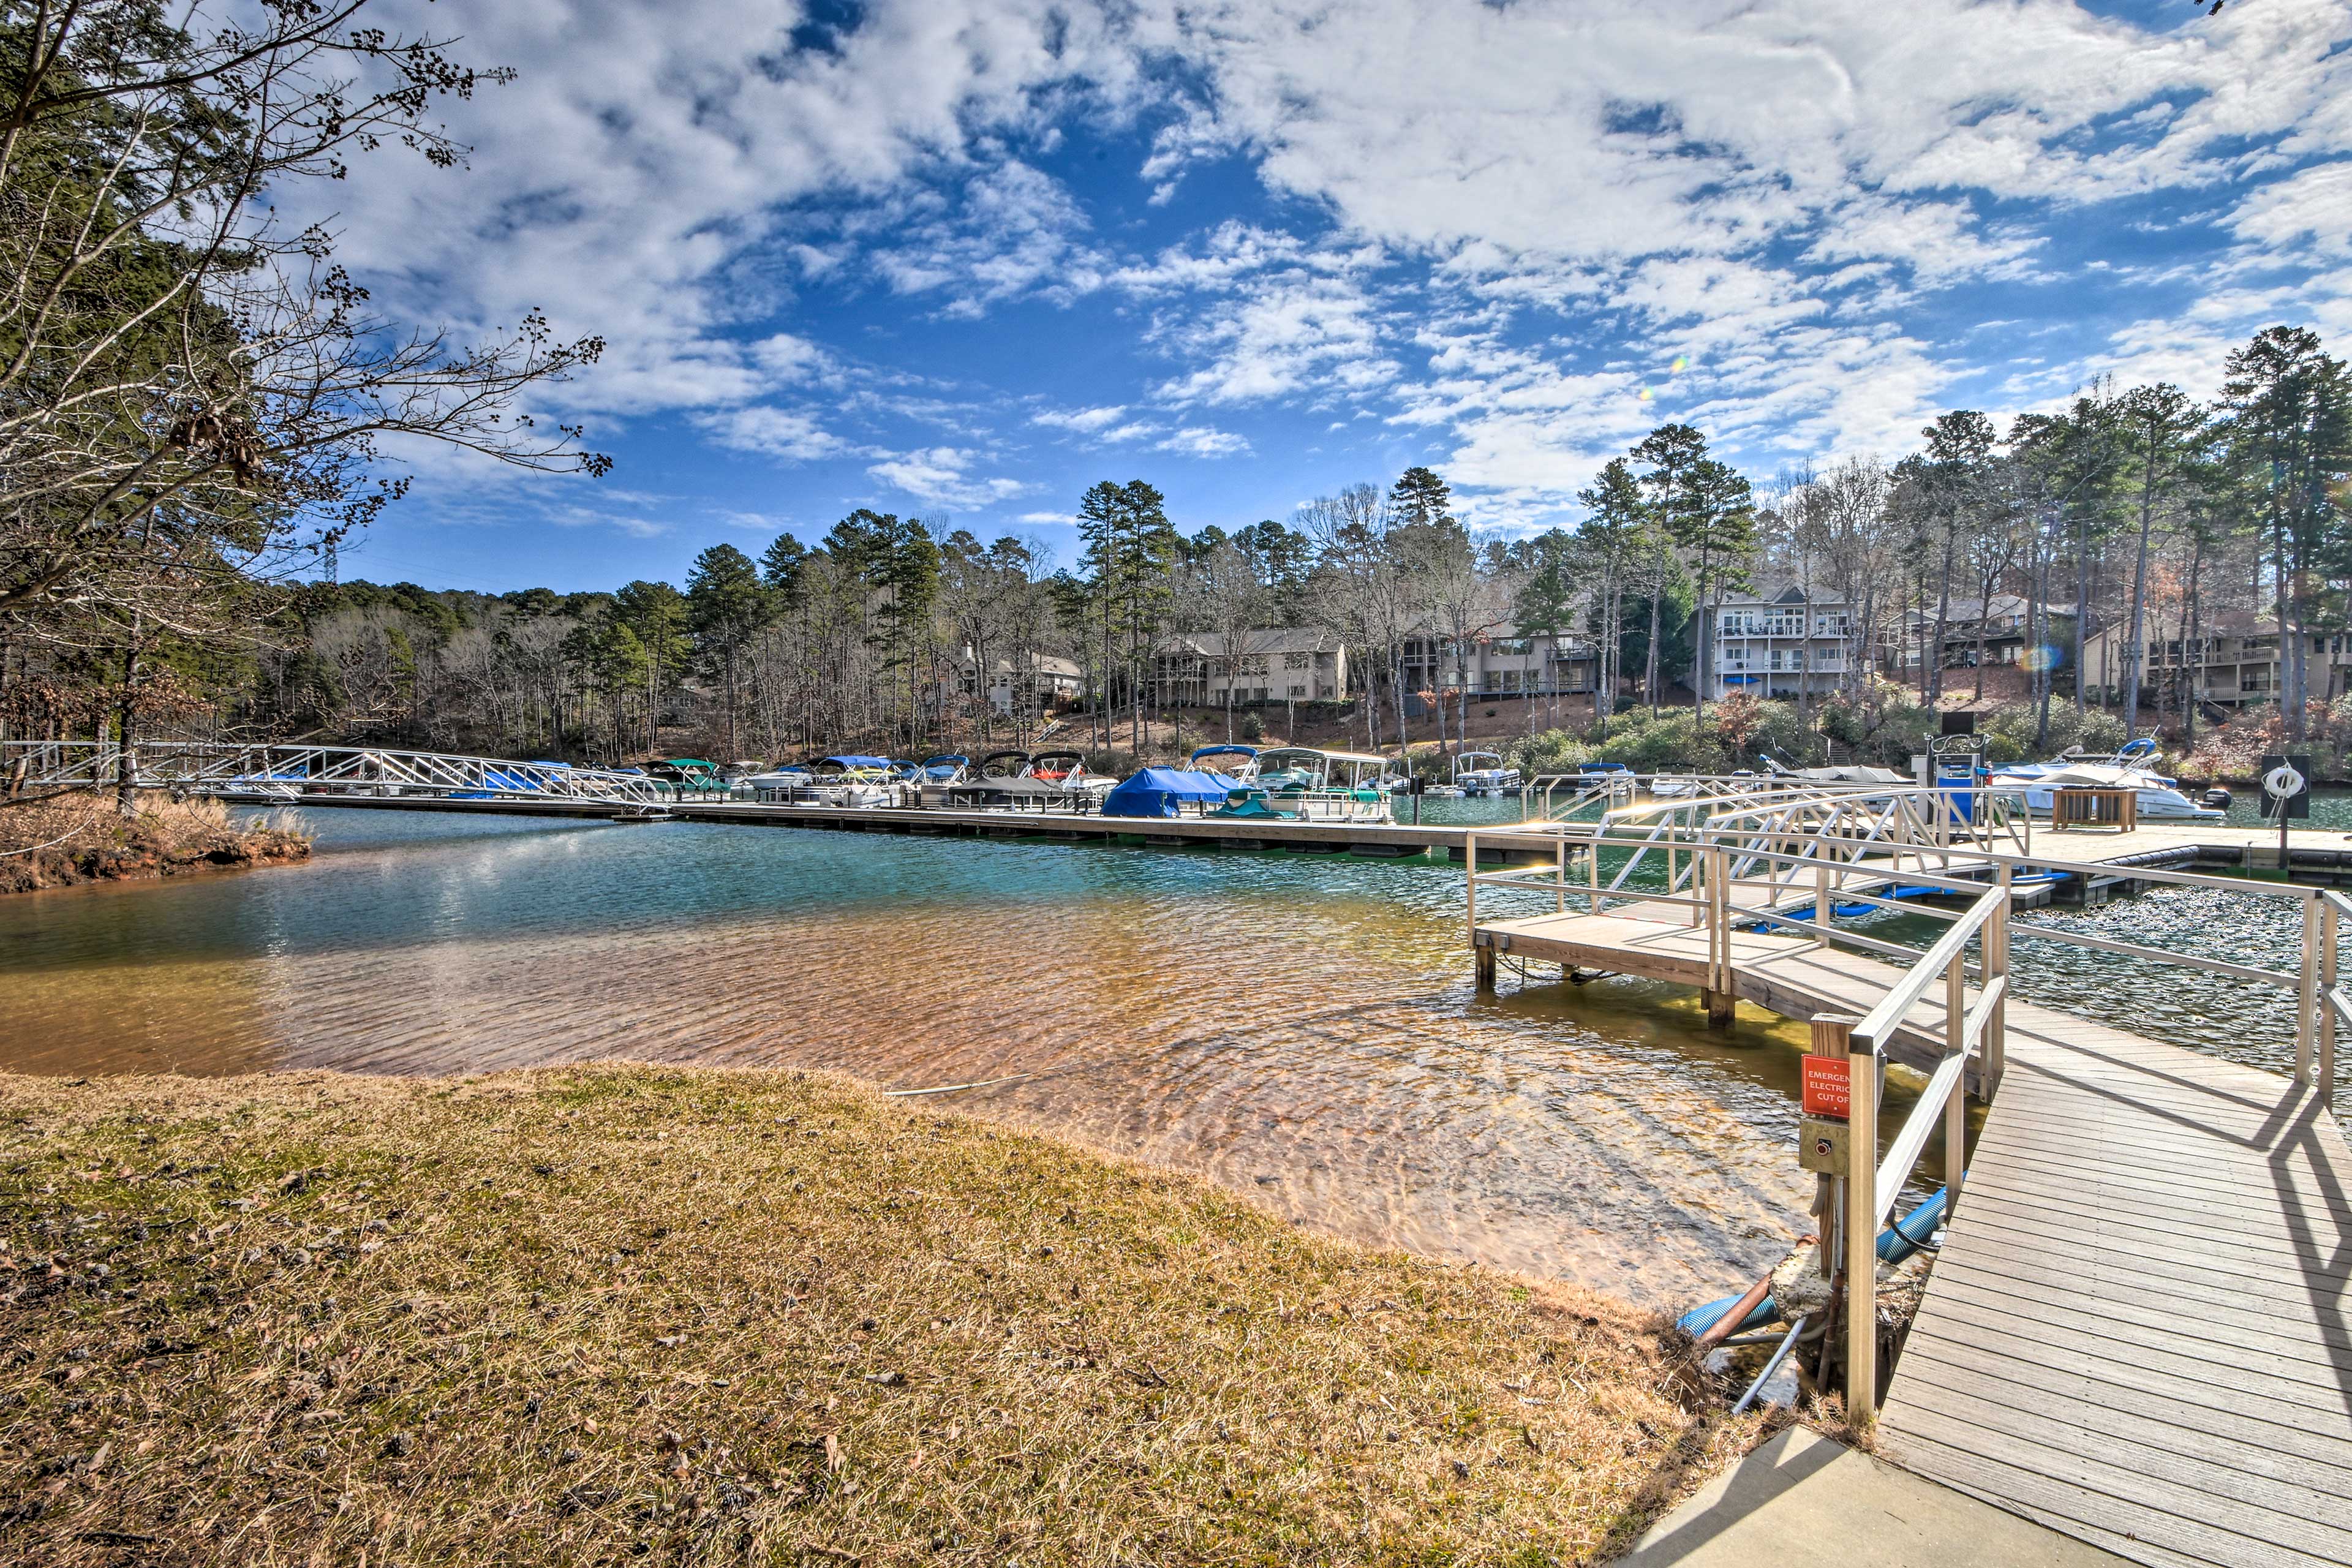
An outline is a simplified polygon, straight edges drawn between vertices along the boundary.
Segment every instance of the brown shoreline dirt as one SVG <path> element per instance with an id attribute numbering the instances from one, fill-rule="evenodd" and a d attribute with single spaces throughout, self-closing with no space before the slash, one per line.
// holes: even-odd
<path id="1" fill-rule="evenodd" d="M 1523 1567 L 1606 1560 L 1658 1511 L 1755 1442 L 1759 1418 L 1728 1419 L 1664 1321 L 1579 1291 L 1314 1237 L 1207 1185 L 809 1074 L 595 1065 L 446 1082 L 302 1073 L 225 1079 L 0 1080 L 0 1559 L 53 1563 L 1494 1563 Z"/>
<path id="2" fill-rule="evenodd" d="M 225 806 L 209 799 L 177 801 L 160 792 L 142 792 L 134 797 L 135 816 L 122 816 L 111 794 L 84 792 L 22 805 L 0 805 L 0 894 L 111 881 L 140 880 L 290 863 L 307 859 L 312 850 L 310 837 L 294 827 L 265 825 L 241 829 L 232 825 Z"/>

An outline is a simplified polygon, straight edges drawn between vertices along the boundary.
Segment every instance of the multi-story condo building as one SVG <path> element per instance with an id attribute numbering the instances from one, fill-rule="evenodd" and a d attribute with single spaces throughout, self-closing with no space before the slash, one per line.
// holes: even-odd
<path id="1" fill-rule="evenodd" d="M 2240 610 L 2204 613 L 2197 638 L 2149 635 L 2142 699 L 2161 707 L 2178 707 L 2185 689 L 2200 705 L 2228 708 L 2278 700 L 2284 686 L 2281 666 L 2281 641 L 2275 618 Z M 2326 701 L 2352 689 L 2352 637 L 2333 631 L 2306 633 L 2305 663 L 2309 697 Z M 2087 637 L 2083 656 L 2089 689 L 2105 698 L 2118 698 L 2128 670 L 2128 620 L 2119 619 Z M 2159 631 L 2150 616 L 2147 631 Z"/>
<path id="2" fill-rule="evenodd" d="M 1998 594 L 1984 601 L 1955 597 L 1946 606 L 1940 652 L 1942 668 L 1974 667 L 1981 636 L 1983 661 L 1990 667 L 2020 663 L 2032 620 L 2032 602 L 2018 595 Z M 1906 610 L 1904 619 L 1904 644 L 1900 657 L 1903 668 L 1916 670 L 1928 644 L 1935 640 L 1936 611 L 1932 605 Z M 2071 648 L 2074 619 L 2072 606 L 2047 605 L 2041 622 L 2052 645 Z"/>
<path id="3" fill-rule="evenodd" d="M 1154 657 L 1153 685 L 1156 701 L 1197 706 L 1236 706 L 1345 699 L 1348 691 L 1349 667 L 1346 648 L 1332 633 L 1318 628 L 1265 628 L 1244 633 L 1231 639 L 1220 633 L 1188 633 L 1163 639 Z"/>
<path id="4" fill-rule="evenodd" d="M 1452 640 L 1423 633 L 1407 638 L 1402 650 L 1407 689 L 1435 692 L 1451 690 L 1464 683 L 1475 697 L 1544 696 L 1591 693 L 1594 688 L 1598 660 L 1594 647 L 1568 636 L 1552 634 L 1475 639 L 1458 662 Z"/>
<path id="5" fill-rule="evenodd" d="M 987 671 L 982 672 L 969 647 L 952 662 L 955 685 L 966 695 L 984 694 L 996 711 L 1010 717 L 1018 706 L 1023 712 L 1036 713 L 1076 700 L 1082 689 L 1082 669 L 1074 660 L 1034 652 L 1025 658 L 1026 672 L 1017 670 L 1013 660 L 1003 658 L 992 659 Z"/>
<path id="6" fill-rule="evenodd" d="M 1810 600 L 1794 584 L 1725 599 L 1718 605 L 1705 607 L 1708 668 L 1701 672 L 1703 698 L 1713 701 L 1738 690 L 1777 700 L 1825 696 L 1841 689 L 1855 658 L 1854 617 L 1847 602 L 1817 595 Z"/>

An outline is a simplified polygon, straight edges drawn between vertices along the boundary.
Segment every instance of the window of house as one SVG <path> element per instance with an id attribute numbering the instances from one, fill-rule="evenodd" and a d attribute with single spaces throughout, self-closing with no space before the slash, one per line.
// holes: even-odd
<path id="1" fill-rule="evenodd" d="M 1308 687 L 1305 684 L 1290 684 L 1287 689 L 1287 696 L 1294 699 L 1308 696 Z"/>

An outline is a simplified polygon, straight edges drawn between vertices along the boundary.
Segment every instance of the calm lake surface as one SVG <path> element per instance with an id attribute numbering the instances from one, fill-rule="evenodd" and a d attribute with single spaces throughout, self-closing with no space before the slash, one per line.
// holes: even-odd
<path id="1" fill-rule="evenodd" d="M 987 1084 L 912 1102 L 982 1114 L 1207 1175 L 1291 1217 L 1360 1239 L 1568 1279 L 1666 1307 L 1746 1283 L 1801 1230 L 1812 1184 L 1793 1166 L 1798 1026 L 1745 1007 L 1729 1035 L 1708 1033 L 1691 994 L 1628 980 L 1474 994 L 1463 936 L 1459 869 L 1278 855 L 839 835 L 732 825 L 621 826 L 316 809 L 317 856 L 306 868 L 0 900 L 0 1068 L 43 1073 L 232 1072 L 304 1068 L 437 1075 L 602 1058 L 844 1070 L 893 1089 Z M 2168 1037 L 2273 1067 L 2284 1033 L 2279 997 L 2134 980 L 2129 963 L 2058 949 L 2065 963 L 2026 989 L 2121 1017 L 2162 994 Z M 2160 915 L 2168 930 L 2243 953 L 2192 896 Z M 2136 941 L 2169 895 L 2054 919 L 2131 921 Z M 1517 802 L 1430 802 L 1452 818 L 1515 816 Z M 1934 921 L 1894 916 L 1885 933 L 1932 941 Z M 1898 1121 L 1912 1094 L 1895 1074 L 1887 1116 Z"/>

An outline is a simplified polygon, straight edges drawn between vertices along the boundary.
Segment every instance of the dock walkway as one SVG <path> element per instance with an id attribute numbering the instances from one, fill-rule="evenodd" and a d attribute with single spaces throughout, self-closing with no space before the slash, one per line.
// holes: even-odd
<path id="1" fill-rule="evenodd" d="M 1969 1164 L 1956 1215 L 1880 1411 L 1878 1453 L 1916 1473 L 2141 1563 L 2279 1565 L 2352 1563 L 2352 1156 L 2339 1125 L 2308 1087 L 2012 998 L 2007 1007 L 2006 1070 Z M 1709 937 L 1703 928 L 1619 914 L 1574 913 L 1480 921 L 1475 940 L 1510 954 L 1705 986 Z M 1790 935 L 1733 932 L 1731 970 L 1738 994 L 1786 1016 L 1866 1012 L 1901 979 L 1896 965 Z M 1930 1064 L 1942 1047 L 1942 1012 L 1931 991 L 1891 1045 L 1897 1059 Z"/>

